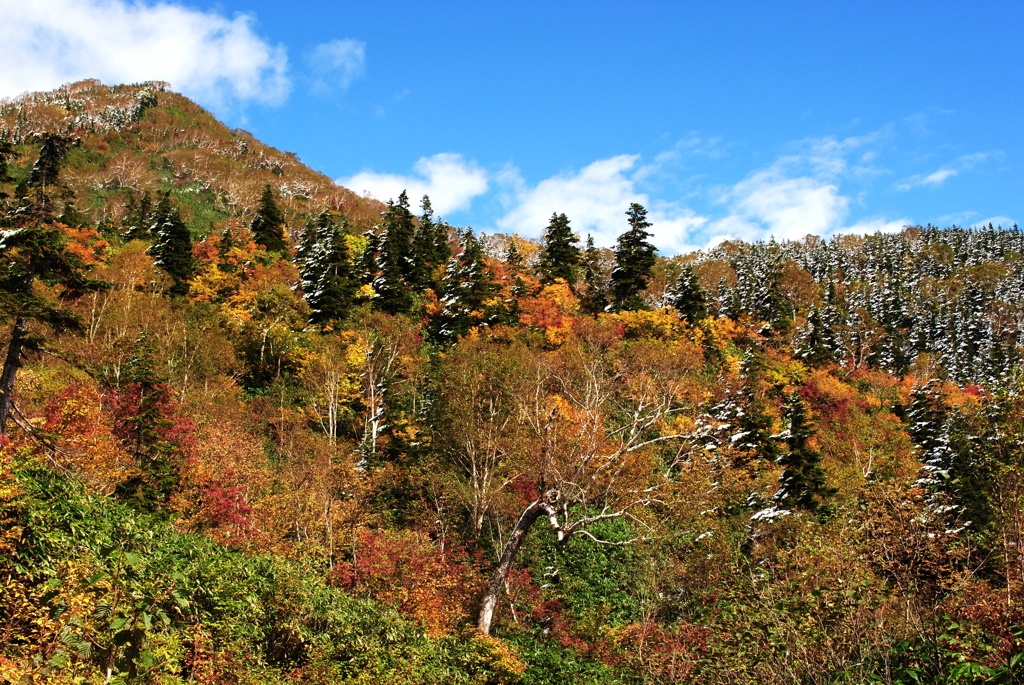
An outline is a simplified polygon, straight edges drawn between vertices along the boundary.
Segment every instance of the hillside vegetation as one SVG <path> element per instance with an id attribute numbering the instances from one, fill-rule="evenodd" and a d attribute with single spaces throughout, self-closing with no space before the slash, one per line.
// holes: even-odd
<path id="1" fill-rule="evenodd" d="M 623 233 L 614 249 L 597 249 L 556 212 L 539 241 L 452 226 L 403 195 L 385 204 L 359 197 L 155 83 L 110 87 L 89 81 L 0 103 L 0 299 L 6 358 L 0 384 L 0 679 L 15 683 L 1015 683 L 1024 680 L 1024 235 L 1014 228 L 909 227 L 899 233 L 721 246 L 691 255 L 657 255 L 643 206 L 623 207 Z"/>

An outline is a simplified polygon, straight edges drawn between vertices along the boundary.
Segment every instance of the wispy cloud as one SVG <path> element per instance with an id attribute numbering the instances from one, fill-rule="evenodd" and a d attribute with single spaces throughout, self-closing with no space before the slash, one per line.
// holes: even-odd
<path id="1" fill-rule="evenodd" d="M 50 89 L 81 78 L 96 78 L 116 84 L 161 79 L 206 105 L 224 108 L 249 102 L 279 104 L 287 97 L 290 89 L 286 48 L 270 44 L 253 32 L 253 17 L 243 14 L 230 19 L 214 12 L 205 12 L 172 3 L 127 2 L 123 0 L 48 0 L 44 2 L 0 0 L 0 16 L 4 16 L 3 45 L 0 54 L 0 96 L 15 96 L 25 91 Z"/>
<path id="2" fill-rule="evenodd" d="M 334 87 L 347 88 L 353 80 L 365 74 L 365 42 L 354 39 L 338 39 L 315 46 L 306 56 L 306 60 L 315 73 L 314 90 L 328 90 Z"/>
<path id="3" fill-rule="evenodd" d="M 962 155 L 949 164 L 944 166 L 929 174 L 912 175 L 897 182 L 894 186 L 896 190 L 905 192 L 914 188 L 926 186 L 939 186 L 949 178 L 959 175 L 960 171 L 971 169 L 998 153 L 984 152 Z"/>
<path id="4" fill-rule="evenodd" d="M 472 199 L 488 191 L 488 173 L 474 162 L 466 160 L 459 154 L 443 153 L 419 159 L 413 167 L 414 176 L 363 171 L 351 177 L 338 179 L 337 183 L 358 193 L 384 201 L 397 198 L 405 189 L 414 204 L 424 194 L 429 195 L 434 210 L 441 214 L 467 209 Z"/>

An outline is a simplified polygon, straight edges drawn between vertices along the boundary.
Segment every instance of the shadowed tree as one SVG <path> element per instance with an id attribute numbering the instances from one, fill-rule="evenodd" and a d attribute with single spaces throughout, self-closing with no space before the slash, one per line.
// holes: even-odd
<path id="1" fill-rule="evenodd" d="M 675 308 L 682 317 L 692 325 L 702 320 L 708 316 L 707 299 L 691 266 L 688 264 L 683 266 L 682 270 L 665 297 L 665 304 Z"/>
<path id="2" fill-rule="evenodd" d="M 581 253 L 576 244 L 580 241 L 573 233 L 569 225 L 569 220 L 565 214 L 554 213 L 542 239 L 542 247 L 537 266 L 541 276 L 542 283 L 548 285 L 560 278 L 564 280 L 574 289 L 578 278 L 581 261 Z"/>
<path id="3" fill-rule="evenodd" d="M 646 229 L 652 225 L 646 220 L 647 210 L 641 205 L 633 202 L 626 213 L 630 227 L 628 231 L 619 236 L 615 250 L 615 265 L 611 276 L 612 306 L 615 311 L 630 310 L 638 310 L 647 308 L 642 299 L 642 293 L 646 289 L 656 261 L 655 256 L 656 249 L 646 240 L 652 235 Z"/>
<path id="4" fill-rule="evenodd" d="M 66 250 L 66 238 L 60 230 L 52 227 L 25 227 L 0 233 L 0 314 L 6 322 L 14 322 L 0 381 L 0 435 L 4 432 L 9 414 L 16 377 L 26 350 L 37 349 L 42 345 L 43 337 L 29 334 L 29 323 L 33 321 L 49 326 L 56 332 L 79 329 L 79 318 L 69 309 L 62 307 L 61 302 L 35 294 L 36 281 L 62 287 L 61 299 L 71 299 L 81 294 L 106 289 L 106 283 L 85 277 L 85 267 L 80 258 Z"/>
<path id="5" fill-rule="evenodd" d="M 285 237 L 285 218 L 275 199 L 272 187 L 268 183 L 263 190 L 255 217 L 250 225 L 254 240 L 257 244 L 262 245 L 269 251 L 276 252 L 285 252 L 288 248 Z"/>
<path id="6" fill-rule="evenodd" d="M 169 290 L 170 295 L 186 295 L 190 287 L 190 282 L 197 269 L 197 263 L 193 255 L 191 233 L 180 215 L 179 209 L 171 204 L 168 194 L 164 194 L 156 210 L 154 224 L 155 242 L 149 250 L 157 266 L 164 270 L 173 279 L 173 284 Z"/>

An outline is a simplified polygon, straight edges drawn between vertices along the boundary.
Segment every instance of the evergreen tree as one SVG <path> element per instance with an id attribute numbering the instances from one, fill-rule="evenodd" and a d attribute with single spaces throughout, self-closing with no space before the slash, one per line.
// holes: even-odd
<path id="1" fill-rule="evenodd" d="M 67 239 L 59 229 L 46 226 L 30 226 L 3 232 L 0 236 L 0 319 L 13 324 L 0 382 L 0 434 L 4 434 L 17 374 L 25 351 L 38 348 L 43 340 L 29 334 L 29 323 L 33 321 L 45 324 L 55 331 L 77 330 L 80 326 L 79 318 L 72 310 L 62 307 L 60 303 L 37 294 L 34 287 L 37 281 L 62 287 L 64 300 L 86 292 L 104 290 L 107 284 L 85 277 L 86 267 L 80 258 L 66 249 Z"/>
<path id="2" fill-rule="evenodd" d="M 376 261 L 378 275 L 372 283 L 376 296 L 373 302 L 374 308 L 389 314 L 407 313 L 412 311 L 415 301 L 410 285 L 417 270 L 413 253 L 413 242 L 415 231 L 413 216 L 409 210 L 408 197 L 404 190 L 396 203 L 391 201 L 382 216 L 380 239 L 380 246 Z"/>
<path id="3" fill-rule="evenodd" d="M 171 204 L 169 195 L 165 193 L 159 202 L 155 215 L 154 228 L 156 239 L 149 252 L 154 258 L 155 264 L 166 272 L 173 279 L 173 284 L 169 291 L 170 295 L 186 295 L 189 290 L 189 284 L 197 268 L 197 264 L 192 252 L 192 241 L 190 231 L 180 216 L 179 209 Z"/>
<path id="4" fill-rule="evenodd" d="M 144 191 L 142 195 L 137 202 L 134 194 L 128 201 L 122 225 L 124 233 L 124 240 L 129 241 L 139 239 L 150 239 L 154 237 L 154 221 L 152 199 L 148 191 Z"/>
<path id="5" fill-rule="evenodd" d="M 420 217 L 420 225 L 413 240 L 413 266 L 410 282 L 418 289 L 432 288 L 436 292 L 440 287 L 440 278 L 444 267 L 452 255 L 449 243 L 448 227 L 446 223 L 435 221 L 429 197 L 424 195 L 421 202 L 422 213 Z"/>
<path id="6" fill-rule="evenodd" d="M 9 160 L 15 157 L 15 151 L 13 145 L 8 141 L 0 140 L 0 185 L 9 183 L 14 180 L 9 171 Z M 0 190 L 0 200 L 9 196 L 6 192 Z"/>
<path id="7" fill-rule="evenodd" d="M 809 419 L 805 400 L 799 394 L 795 393 L 789 397 L 784 409 L 784 415 L 788 418 L 789 428 L 785 435 L 786 450 L 776 461 L 785 468 L 779 478 L 779 488 L 773 497 L 773 504 L 781 507 L 802 508 L 809 511 L 820 511 L 824 500 L 837 492 L 826 485 L 825 472 L 820 466 L 821 455 L 810 446 L 810 440 L 816 432 Z"/>
<path id="8" fill-rule="evenodd" d="M 684 319 L 692 325 L 696 324 L 708 316 L 707 299 L 690 264 L 685 264 L 679 275 L 665 296 L 665 304 L 675 308 Z"/>
<path id="9" fill-rule="evenodd" d="M 73 142 L 71 138 L 54 133 L 47 132 L 42 135 L 43 142 L 39 157 L 32 169 L 30 179 L 30 186 L 45 188 L 57 183 L 61 164 Z"/>
<path id="10" fill-rule="evenodd" d="M 752 451 L 756 457 L 774 463 L 779 457 L 778 447 L 773 431 L 773 420 L 768 411 L 768 395 L 774 392 L 776 388 L 766 387 L 764 354 L 762 350 L 752 347 L 747 352 L 741 364 L 740 377 L 743 383 L 739 399 L 738 432 L 732 436 L 731 442 L 738 447 Z"/>
<path id="11" fill-rule="evenodd" d="M 595 246 L 592 235 L 588 235 L 583 256 L 583 279 L 584 291 L 581 301 L 582 308 L 588 313 L 596 316 L 599 313 L 605 311 L 608 306 L 608 290 L 600 252 Z"/>
<path id="12" fill-rule="evenodd" d="M 490 269 L 486 262 L 483 247 L 468 228 L 462 236 L 462 252 L 449 261 L 442 286 L 442 309 L 435 323 L 435 331 L 438 338 L 449 341 L 467 333 L 473 326 L 490 324 L 499 314 L 489 304 L 498 289 Z"/>
<path id="13" fill-rule="evenodd" d="M 832 363 L 834 359 L 834 350 L 837 346 L 830 329 L 824 322 L 818 309 L 813 305 L 808 312 L 807 321 L 801 331 L 794 347 L 794 357 L 814 367 L 818 367 Z"/>
<path id="14" fill-rule="evenodd" d="M 645 230 L 652 225 L 646 220 L 646 208 L 636 203 L 632 203 L 627 213 L 630 229 L 619 237 L 615 251 L 615 265 L 611 276 L 612 306 L 615 311 L 646 309 L 641 293 L 646 289 L 656 261 L 655 256 L 656 249 L 646 240 L 652 235 Z"/>
<path id="15" fill-rule="evenodd" d="M 576 244 L 580 241 L 573 233 L 569 225 L 569 220 L 565 214 L 554 213 L 544 233 L 541 250 L 537 267 L 543 284 L 550 284 L 559 278 L 564 279 L 574 290 L 577 281 L 582 254 Z"/>
<path id="16" fill-rule="evenodd" d="M 309 323 L 320 324 L 340 321 L 347 317 L 353 304 L 358 286 L 354 272 L 351 250 L 346 239 L 347 223 L 343 216 L 338 224 L 328 211 L 324 211 L 315 223 L 316 237 L 305 261 L 301 264 L 302 286 L 312 311 Z"/>
<path id="17" fill-rule="evenodd" d="M 285 236 L 285 218 L 275 199 L 271 185 L 267 184 L 263 190 L 255 217 L 250 225 L 254 240 L 258 244 L 264 246 L 269 252 L 285 252 L 288 248 Z"/>

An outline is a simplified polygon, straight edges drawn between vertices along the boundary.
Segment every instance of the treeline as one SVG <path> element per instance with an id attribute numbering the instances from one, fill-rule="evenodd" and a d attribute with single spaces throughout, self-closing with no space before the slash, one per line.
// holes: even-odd
<path id="1" fill-rule="evenodd" d="M 695 683 L 1007 683 L 1020 681 L 1024 640 L 1024 381 L 1020 376 L 1021 235 L 1014 229 L 907 228 L 901 233 L 720 246 L 706 252 L 664 258 L 652 248 L 643 206 L 626 207 L 615 249 L 597 248 L 556 212 L 537 241 L 454 228 L 435 216 L 426 197 L 415 215 L 404 193 L 368 221 L 366 204 L 298 198 L 287 183 L 305 173 L 276 155 L 264 170 L 248 152 L 217 157 L 254 169 L 241 204 L 172 181 L 186 155 L 162 162 L 153 126 L 174 113 L 160 100 L 138 109 L 139 93 L 84 85 L 54 114 L 59 95 L 41 94 L 20 120 L 69 120 L 77 98 L 123 97 L 132 116 L 88 119 L 90 128 L 11 138 L 0 150 L 0 311 L 10 332 L 0 391 L 0 677 L 12 682 Z M 109 155 L 95 170 L 133 150 L 152 162 L 138 187 L 87 190 L 83 151 Z M 198 167 L 208 140 L 257 142 L 212 127 L 166 134 L 194 142 Z M 113 132 L 138 146 L 100 153 L 97 140 Z"/>

